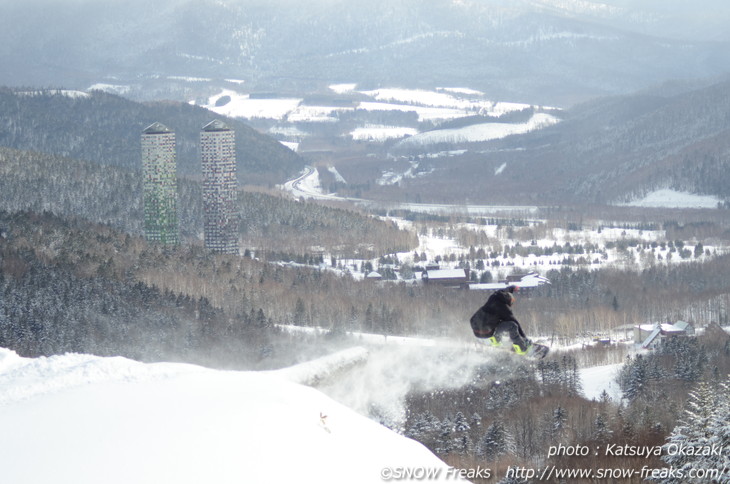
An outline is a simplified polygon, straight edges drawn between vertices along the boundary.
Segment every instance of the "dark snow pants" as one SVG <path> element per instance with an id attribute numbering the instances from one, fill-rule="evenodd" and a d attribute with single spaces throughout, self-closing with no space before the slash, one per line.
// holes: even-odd
<path id="1" fill-rule="evenodd" d="M 507 333 L 509 336 L 513 344 L 519 346 L 522 351 L 525 351 L 529 345 L 519 324 L 515 321 L 504 321 L 499 323 L 495 329 L 495 333 L 494 335 L 497 340 L 501 340 L 502 334 Z"/>

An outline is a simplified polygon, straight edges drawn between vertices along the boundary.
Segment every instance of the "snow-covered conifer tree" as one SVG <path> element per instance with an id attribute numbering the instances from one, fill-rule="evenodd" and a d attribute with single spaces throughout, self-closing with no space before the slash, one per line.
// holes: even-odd
<path id="1" fill-rule="evenodd" d="M 477 445 L 476 452 L 477 456 L 488 460 L 492 460 L 499 456 L 508 452 L 510 446 L 507 432 L 505 427 L 499 422 L 492 422 L 487 428 L 484 435 L 479 441 Z"/>
<path id="2" fill-rule="evenodd" d="M 709 383 L 702 381 L 690 394 L 685 406 L 685 410 L 679 424 L 675 428 L 664 446 L 664 455 L 661 459 L 672 468 L 681 471 L 681 475 L 689 475 L 690 470 L 703 468 L 702 456 L 695 454 L 701 454 L 703 450 L 711 447 L 711 440 L 717 429 L 713 427 L 719 400 L 717 390 L 712 388 Z M 664 484 L 679 484 L 684 482 L 682 478 L 673 476 L 660 481 Z M 675 452 L 679 448 L 692 450 L 684 452 Z"/>
<path id="3" fill-rule="evenodd" d="M 726 381 L 720 384 L 717 390 L 718 401 L 714 412 L 710 421 L 710 436 L 707 442 L 715 448 L 722 449 L 720 455 L 714 454 L 703 457 L 702 461 L 703 469 L 724 469 L 730 473 L 730 376 Z M 727 484 L 730 483 L 730 475 L 725 475 L 721 477 L 720 482 Z"/>
<path id="4" fill-rule="evenodd" d="M 470 430 L 470 426 L 467 419 L 461 411 L 458 411 L 454 419 L 454 432 L 461 433 L 466 432 Z"/>

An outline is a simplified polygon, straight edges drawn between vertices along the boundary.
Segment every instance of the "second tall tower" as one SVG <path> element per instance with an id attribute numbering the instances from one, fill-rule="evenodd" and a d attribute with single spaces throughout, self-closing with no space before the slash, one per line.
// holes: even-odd
<path id="1" fill-rule="evenodd" d="M 239 221 L 237 206 L 238 185 L 236 173 L 236 161 L 235 134 L 233 130 L 220 120 L 215 120 L 203 127 L 200 136 L 200 143 L 203 183 L 204 227 L 204 239 L 206 248 L 220 253 L 239 254 Z"/>

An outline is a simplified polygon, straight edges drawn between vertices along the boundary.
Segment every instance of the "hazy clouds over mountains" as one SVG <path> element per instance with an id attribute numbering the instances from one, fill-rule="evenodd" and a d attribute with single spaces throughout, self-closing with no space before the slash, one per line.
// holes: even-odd
<path id="1" fill-rule="evenodd" d="M 252 90 L 309 90 L 334 82 L 356 82 L 371 86 L 398 85 L 413 87 L 464 86 L 482 90 L 496 98 L 537 103 L 565 105 L 599 95 L 626 93 L 671 79 L 692 79 L 724 75 L 730 63 L 729 34 L 724 27 L 730 18 L 730 6 L 718 0 L 694 2 L 648 0 L 638 5 L 628 0 L 607 0 L 603 3 L 579 0 L 319 0 L 310 2 L 247 0 L 164 0 L 156 1 L 33 0 L 26 2 L 2 2 L 0 21 L 0 84 L 86 88 L 98 82 L 153 84 L 160 90 L 160 79 L 173 78 L 236 79 L 245 81 Z"/>

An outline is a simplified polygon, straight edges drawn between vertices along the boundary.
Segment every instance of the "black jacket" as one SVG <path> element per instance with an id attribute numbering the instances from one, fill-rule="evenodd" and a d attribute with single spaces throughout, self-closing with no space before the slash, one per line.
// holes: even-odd
<path id="1" fill-rule="evenodd" d="M 481 338 L 487 338 L 492 336 L 496 328 L 501 322 L 508 321 L 516 322 L 521 336 L 525 337 L 524 333 L 518 321 L 515 317 L 512 311 L 511 306 L 512 297 L 511 290 L 508 288 L 496 291 L 489 297 L 487 301 L 472 317 L 470 321 L 475 336 Z"/>

